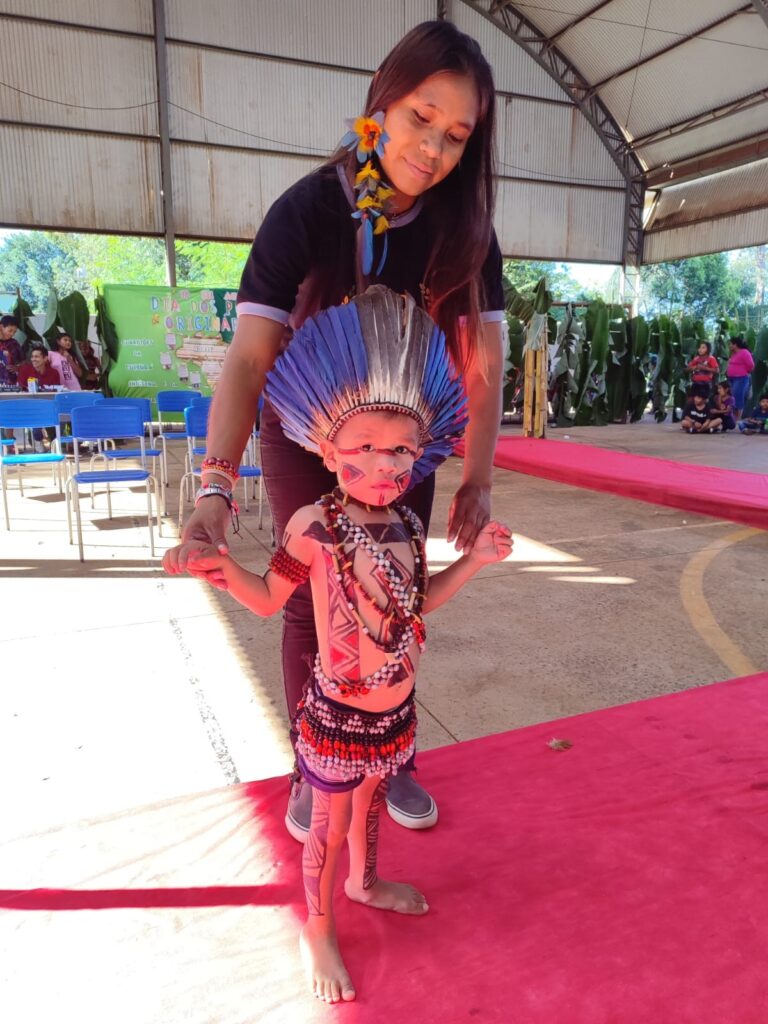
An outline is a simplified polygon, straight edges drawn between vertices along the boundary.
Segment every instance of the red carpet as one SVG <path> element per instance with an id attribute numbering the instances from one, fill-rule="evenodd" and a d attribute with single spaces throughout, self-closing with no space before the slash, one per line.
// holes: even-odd
<path id="1" fill-rule="evenodd" d="M 305 995 L 294 952 L 301 902 L 298 847 L 283 833 L 285 782 L 279 779 L 218 791 L 5 842 L 2 851 L 4 1008 L 14 1024 L 64 1018 L 82 1023 L 191 1024 L 314 1021 L 519 1024 L 764 1024 L 768 1018 L 766 849 L 768 845 L 768 673 L 444 748 L 421 756 L 422 777 L 441 803 L 442 821 L 431 833 L 407 833 L 384 820 L 381 873 L 416 882 L 428 894 L 431 910 L 422 920 L 408 919 L 342 903 L 339 930 L 361 996 L 355 1004 L 326 1008 Z M 552 737 L 568 739 L 574 746 L 558 753 L 547 746 Z"/>
<path id="2" fill-rule="evenodd" d="M 768 530 L 768 475 L 689 464 L 604 449 L 579 443 L 515 437 L 501 437 L 497 445 L 494 462 L 496 466 L 563 483 L 682 509 L 694 513 L 713 516 Z M 766 467 L 768 471 L 768 446 L 766 446 Z M 457 455 L 464 451 L 459 446 Z"/>

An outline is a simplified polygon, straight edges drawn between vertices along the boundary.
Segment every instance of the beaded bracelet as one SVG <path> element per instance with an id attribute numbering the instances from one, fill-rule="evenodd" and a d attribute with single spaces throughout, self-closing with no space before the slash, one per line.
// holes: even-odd
<path id="1" fill-rule="evenodd" d="M 197 507 L 200 501 L 204 498 L 210 496 L 221 496 L 226 502 L 230 512 L 234 534 L 239 534 L 239 507 L 232 495 L 232 491 L 226 487 L 215 484 L 209 484 L 198 489 L 195 496 L 195 507 Z"/>
<path id="2" fill-rule="evenodd" d="M 309 579 L 310 569 L 307 565 L 290 555 L 282 545 L 274 552 L 267 568 L 292 583 L 303 584 Z"/>
<path id="3" fill-rule="evenodd" d="M 225 459 L 220 459 L 214 456 L 206 456 L 201 465 L 201 471 L 210 470 L 215 470 L 230 478 L 234 484 L 239 478 L 238 468 L 231 462 Z"/>

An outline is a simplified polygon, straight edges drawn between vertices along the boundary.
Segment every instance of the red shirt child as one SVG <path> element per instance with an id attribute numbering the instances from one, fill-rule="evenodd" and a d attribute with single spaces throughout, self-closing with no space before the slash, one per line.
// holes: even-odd
<path id="1" fill-rule="evenodd" d="M 29 361 L 21 364 L 18 368 L 18 385 L 28 392 L 30 379 L 37 379 L 39 386 L 52 386 L 62 384 L 58 371 L 51 366 L 46 352 L 41 349 L 33 349 Z"/>

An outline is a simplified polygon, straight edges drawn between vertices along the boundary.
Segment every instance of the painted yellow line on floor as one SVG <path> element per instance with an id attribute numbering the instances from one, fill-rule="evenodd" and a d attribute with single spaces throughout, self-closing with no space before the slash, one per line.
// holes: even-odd
<path id="1" fill-rule="evenodd" d="M 681 577 L 680 592 L 683 605 L 693 627 L 702 639 L 734 676 L 757 674 L 760 670 L 718 624 L 704 595 L 704 575 L 709 564 L 722 552 L 733 545 L 765 532 L 754 528 L 742 528 L 712 542 L 692 557 L 684 569 Z"/>

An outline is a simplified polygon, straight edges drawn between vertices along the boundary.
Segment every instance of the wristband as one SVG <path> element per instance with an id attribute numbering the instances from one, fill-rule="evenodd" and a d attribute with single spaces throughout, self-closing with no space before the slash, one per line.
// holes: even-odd
<path id="1" fill-rule="evenodd" d="M 239 534 L 239 508 L 232 495 L 232 491 L 223 486 L 216 484 L 209 484 L 206 486 L 200 487 L 196 493 L 194 503 L 196 508 L 203 497 L 214 496 L 221 496 L 226 502 L 230 512 L 234 534 Z"/>

